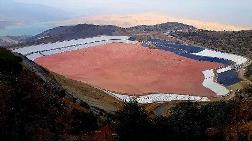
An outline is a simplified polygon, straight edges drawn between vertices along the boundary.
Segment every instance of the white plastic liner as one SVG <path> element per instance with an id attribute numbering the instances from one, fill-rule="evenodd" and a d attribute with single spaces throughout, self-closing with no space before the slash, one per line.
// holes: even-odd
<path id="1" fill-rule="evenodd" d="M 42 54 L 38 53 L 34 53 L 32 54 L 31 54 L 27 56 L 26 57 L 31 60 L 35 60 L 35 59 L 40 57 L 43 56 Z"/>
<path id="2" fill-rule="evenodd" d="M 114 93 L 109 91 L 105 91 L 105 92 L 121 101 L 128 102 L 132 100 L 136 100 L 138 103 L 142 104 L 158 102 L 164 102 L 177 100 L 178 101 L 189 101 L 187 100 L 194 101 L 210 101 L 207 97 L 199 96 L 182 95 L 176 94 L 166 94 L 162 93 L 158 94 L 152 94 L 141 96 L 137 96 L 139 97 L 125 95 L 119 94 Z"/>
<path id="3" fill-rule="evenodd" d="M 100 36 L 96 37 L 82 39 L 72 40 L 59 42 L 51 43 L 36 45 L 24 47 L 12 50 L 15 52 L 20 53 L 26 56 L 31 60 L 35 60 L 37 58 L 42 56 L 36 55 L 39 52 L 45 55 L 50 55 L 64 52 L 69 51 L 75 50 L 83 48 L 94 47 L 94 46 L 106 44 L 115 42 L 132 43 L 137 43 L 134 41 L 130 41 L 128 36 Z"/>
<path id="4" fill-rule="evenodd" d="M 248 60 L 244 57 L 232 54 L 227 53 L 219 52 L 212 50 L 206 49 L 197 53 L 192 53 L 192 54 L 200 56 L 204 56 L 211 57 L 220 58 L 232 61 L 238 66 L 243 64 L 247 62 Z"/>
<path id="5" fill-rule="evenodd" d="M 219 73 L 219 74 L 233 69 L 232 66 L 228 66 L 223 68 L 217 69 L 217 73 Z"/>
<path id="6" fill-rule="evenodd" d="M 223 86 L 215 82 L 214 79 L 215 75 L 213 69 L 209 70 L 207 70 L 203 71 L 204 76 L 205 78 L 202 84 L 203 84 L 204 87 L 208 88 L 214 92 L 218 95 L 223 96 L 227 95 L 229 92 L 229 90 Z"/>

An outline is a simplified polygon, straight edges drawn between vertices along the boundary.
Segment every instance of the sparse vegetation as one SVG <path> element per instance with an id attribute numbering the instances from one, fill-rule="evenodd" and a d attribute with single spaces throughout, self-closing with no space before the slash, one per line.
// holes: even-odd
<path id="1" fill-rule="evenodd" d="M 89 85 L 75 80 L 68 79 L 63 76 L 57 74 L 53 74 L 53 76 L 66 90 L 66 91 L 79 98 L 87 103 L 91 106 L 97 107 L 107 112 L 113 112 L 118 110 L 122 108 L 123 104 L 123 102 L 122 102 L 100 90 Z"/>
<path id="2" fill-rule="evenodd" d="M 178 31 L 176 32 L 172 32 L 171 35 L 177 38 L 192 44 L 194 44 L 202 46 L 211 48 L 215 50 L 218 50 L 230 53 L 238 54 L 239 55 L 246 56 L 250 58 L 252 58 L 252 31 L 248 30 L 249 31 L 232 31 L 234 32 L 227 31 L 223 31 L 217 32 L 217 31 L 197 30 L 199 31 L 185 32 Z"/>

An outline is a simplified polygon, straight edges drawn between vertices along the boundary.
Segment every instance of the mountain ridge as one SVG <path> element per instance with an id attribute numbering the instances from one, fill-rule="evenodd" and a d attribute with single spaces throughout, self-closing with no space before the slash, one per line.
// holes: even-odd
<path id="1" fill-rule="evenodd" d="M 20 46 L 38 44 L 68 40 L 92 37 L 102 35 L 129 35 L 137 33 L 152 32 L 160 32 L 181 31 L 196 31 L 197 29 L 195 27 L 181 23 L 173 22 L 166 22 L 168 23 L 164 23 L 153 25 L 140 25 L 132 27 L 126 28 L 121 27 L 113 25 L 102 25 L 86 24 L 82 24 L 66 26 L 59 26 L 45 31 L 41 33 L 31 37 L 18 42 L 16 43 L 18 44 L 9 44 L 12 45 L 16 45 Z M 0 46 L 5 46 L 7 45 L 2 45 L 0 42 Z"/>

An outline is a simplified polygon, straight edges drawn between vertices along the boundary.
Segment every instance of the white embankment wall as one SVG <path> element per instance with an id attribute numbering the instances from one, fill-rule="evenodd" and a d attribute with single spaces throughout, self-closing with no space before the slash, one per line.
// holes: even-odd
<path id="1" fill-rule="evenodd" d="M 220 58 L 232 61 L 238 66 L 239 66 L 247 62 L 247 59 L 244 57 L 232 54 L 220 52 L 207 49 L 204 50 L 197 53 L 192 53 L 199 56 L 204 56 L 216 58 Z"/>
<path id="2" fill-rule="evenodd" d="M 244 57 L 232 54 L 220 52 L 215 51 L 207 49 L 204 50 L 197 53 L 193 53 L 194 55 L 210 57 L 215 58 L 219 58 L 231 61 L 235 64 L 234 65 L 230 65 L 223 68 L 218 69 L 215 71 L 219 74 L 233 69 L 239 67 L 244 64 L 248 61 L 248 59 Z M 204 70 L 203 73 L 205 78 L 202 84 L 203 84 L 204 87 L 208 88 L 213 91 L 218 95 L 223 96 L 227 95 L 229 92 L 229 90 L 225 87 L 221 85 L 215 81 L 215 74 L 213 70 Z"/>
<path id="3" fill-rule="evenodd" d="M 100 36 L 96 37 L 82 39 L 72 40 L 59 42 L 51 43 L 36 45 L 25 47 L 19 48 L 12 51 L 19 53 L 20 53 L 26 56 L 28 59 L 33 60 L 42 56 L 50 55 L 64 52 L 76 50 L 83 48 L 87 48 L 110 43 L 116 42 L 133 43 L 137 43 L 134 41 L 130 41 L 128 36 Z"/>
<path id="4" fill-rule="evenodd" d="M 203 71 L 204 76 L 205 78 L 202 84 L 203 84 L 203 86 L 215 92 L 216 94 L 221 96 L 226 95 L 229 93 L 229 90 L 223 86 L 218 83 L 216 83 L 214 79 L 215 79 L 215 74 L 213 70 L 211 69 L 212 70 L 207 70 Z"/>
<path id="5" fill-rule="evenodd" d="M 137 102 L 142 104 L 159 102 L 172 101 L 176 100 L 179 101 L 210 101 L 207 97 L 199 96 L 182 95 L 180 94 L 167 94 L 163 93 L 155 94 L 150 94 L 142 96 L 130 96 L 126 95 L 118 94 L 105 90 L 104 90 L 105 92 L 114 97 L 118 99 L 119 100 L 123 101 L 128 102 L 132 100 L 136 100 Z"/>

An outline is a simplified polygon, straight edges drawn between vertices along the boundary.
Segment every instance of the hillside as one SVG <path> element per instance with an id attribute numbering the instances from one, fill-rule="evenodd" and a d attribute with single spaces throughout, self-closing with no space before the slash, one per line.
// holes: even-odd
<path id="1" fill-rule="evenodd" d="M 218 50 L 230 53 L 238 54 L 244 56 L 248 56 L 246 57 L 252 58 L 252 32 L 251 30 L 245 31 L 236 31 L 232 32 L 226 31 L 218 31 L 220 32 L 215 31 L 197 30 L 199 31 L 184 32 L 178 31 L 171 33 L 171 35 L 188 43 L 194 44 L 214 49 L 214 50 Z"/>
<path id="2" fill-rule="evenodd" d="M 148 106 L 143 106 L 133 102 L 125 104 L 124 108 L 115 113 L 108 113 L 93 107 L 68 93 L 47 71 L 42 68 L 38 69 L 35 67 L 27 65 L 28 63 L 20 57 L 15 56 L 11 52 L 4 49 L 0 49 L 0 118 L 0 138 L 17 141 L 28 140 L 34 140 L 38 141 L 47 140 L 68 140 L 72 141 L 79 140 L 105 140 L 112 141 L 119 137 L 120 141 L 135 140 L 165 140 L 176 141 L 181 140 L 188 141 L 192 140 L 199 141 L 211 139 L 216 141 L 223 140 L 229 141 L 236 140 L 247 140 L 252 133 L 251 88 L 243 91 L 239 92 L 235 98 L 229 101 L 223 102 L 174 102 L 166 111 L 165 117 L 152 115 L 150 111 L 147 112 Z M 82 89 L 81 93 L 89 93 L 90 87 L 86 86 Z M 67 81 L 59 77 L 60 81 Z"/>
<path id="3" fill-rule="evenodd" d="M 48 30 L 31 38 L 30 41 L 26 42 L 29 44 L 36 44 L 52 42 L 67 40 L 83 38 L 91 37 L 99 35 L 118 35 L 122 30 L 122 28 L 116 26 L 108 25 L 102 25 L 82 24 L 78 24 L 80 25 L 70 26 L 62 26 L 51 29 Z"/>
<path id="4" fill-rule="evenodd" d="M 194 31 L 198 29 L 192 26 L 181 23 L 173 22 L 166 22 L 168 23 L 164 23 L 155 25 L 141 25 L 128 28 L 127 27 L 127 31 L 134 32 L 134 33 L 145 32 L 161 32 L 182 31 L 186 32 L 189 31 Z"/>
<path id="5" fill-rule="evenodd" d="M 73 140 L 74 138 L 78 139 L 85 137 L 85 133 L 98 129 L 102 122 L 102 116 L 95 115 L 92 108 L 88 104 L 79 101 L 69 95 L 55 83 L 51 81 L 46 82 L 40 77 L 34 73 L 22 63 L 22 58 L 14 56 L 12 53 L 4 49 L 0 49 L 0 101 L 0 139 L 11 140 L 16 140 L 20 141 L 25 140 L 35 140 L 39 141 L 46 140 Z"/>
<path id="6" fill-rule="evenodd" d="M 167 103 L 157 103 L 141 105 L 133 101 L 126 103 L 122 103 L 103 92 L 89 85 L 73 80 L 66 79 L 65 77 L 50 72 L 19 54 L 14 54 L 5 49 L 0 49 L 0 128 L 0 139 L 5 138 L 8 140 L 66 140 L 72 141 L 77 140 L 114 140 L 115 138 L 121 141 L 136 140 L 184 141 L 221 140 L 229 141 L 244 140 L 249 140 L 252 133 L 252 87 L 235 93 L 236 96 L 227 101 L 203 102 L 184 102 L 178 101 Z M 58 27 L 44 32 L 31 38 L 23 45 L 44 43 L 103 35 L 120 35 L 124 34 L 128 35 L 135 34 L 144 35 L 154 37 L 170 38 L 184 43 L 195 44 L 242 55 L 250 54 L 251 44 L 251 31 L 231 32 L 223 32 L 199 31 L 191 26 L 175 23 L 168 23 L 164 24 L 151 26 L 139 26 L 125 29 L 114 26 L 81 25 Z"/>

